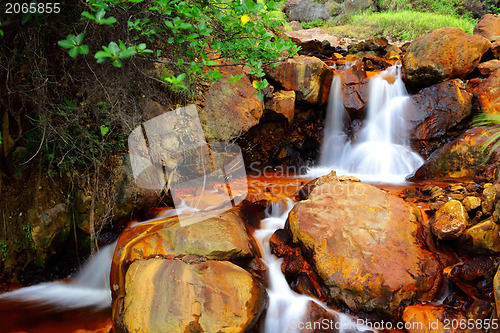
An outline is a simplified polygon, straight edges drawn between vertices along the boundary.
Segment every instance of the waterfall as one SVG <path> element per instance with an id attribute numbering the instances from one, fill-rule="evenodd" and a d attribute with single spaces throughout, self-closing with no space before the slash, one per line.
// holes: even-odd
<path id="1" fill-rule="evenodd" d="M 363 126 L 358 135 L 357 139 L 349 139 L 343 128 L 347 113 L 344 107 L 341 86 L 341 77 L 337 74 L 332 83 L 323 143 L 319 168 L 311 169 L 311 175 L 316 176 L 325 174 L 332 170 L 336 170 L 339 175 L 348 174 L 357 176 L 361 179 L 367 181 L 394 183 L 404 182 L 405 177 L 421 165 L 424 161 L 419 155 L 411 150 L 404 115 L 405 110 L 409 97 L 401 77 L 401 66 L 395 65 L 382 72 L 370 79 L 369 86 L 369 95 L 367 116 Z"/>
<path id="2" fill-rule="evenodd" d="M 320 328 L 333 332 L 344 333 L 369 331 L 370 329 L 357 323 L 355 318 L 352 318 L 344 314 L 327 309 L 324 305 L 311 297 L 295 293 L 289 286 L 281 270 L 282 259 L 279 259 L 271 253 L 269 245 L 269 239 L 276 230 L 284 227 L 288 214 L 293 206 L 293 202 L 289 198 L 284 209 L 278 204 L 273 203 L 266 212 L 266 218 L 261 221 L 260 229 L 254 231 L 254 235 L 261 247 L 263 254 L 263 260 L 268 267 L 269 279 L 269 287 L 267 290 L 269 297 L 269 304 L 265 320 L 264 333 L 298 333 L 303 331 L 303 326 L 316 324 L 325 325 Z M 335 323 L 327 322 L 305 323 L 304 321 L 309 302 L 313 302 L 335 314 L 336 319 Z"/>

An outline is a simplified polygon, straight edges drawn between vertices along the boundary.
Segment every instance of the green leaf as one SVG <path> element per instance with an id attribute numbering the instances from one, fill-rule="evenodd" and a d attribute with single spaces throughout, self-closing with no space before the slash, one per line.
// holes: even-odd
<path id="1" fill-rule="evenodd" d="M 81 17 L 82 16 L 87 19 L 92 20 L 94 20 L 95 22 L 96 19 L 94 15 L 86 11 L 85 11 L 81 13 Z"/>
<path id="2" fill-rule="evenodd" d="M 137 53 L 134 47 L 129 47 L 128 49 L 120 51 L 119 56 L 122 60 L 123 59 L 131 57 Z"/>
<path id="3" fill-rule="evenodd" d="M 260 90 L 257 94 L 257 97 L 258 101 L 262 102 L 264 99 L 264 93 L 261 91 Z"/>
<path id="4" fill-rule="evenodd" d="M 100 21 L 105 15 L 106 11 L 103 9 L 99 10 L 95 15 L 95 19 L 96 21 Z"/>
<path id="5" fill-rule="evenodd" d="M 117 18 L 111 17 L 108 18 L 100 20 L 99 21 L 100 24 L 104 25 L 111 26 L 118 21 L 115 19 Z"/>
<path id="6" fill-rule="evenodd" d="M 112 64 L 112 65 L 116 67 L 121 68 L 123 64 L 121 60 L 119 59 L 117 59 L 113 61 Z"/>
<path id="7" fill-rule="evenodd" d="M 87 45 L 82 45 L 78 47 L 78 53 L 83 55 L 87 55 L 89 52 L 89 46 Z"/>
<path id="8" fill-rule="evenodd" d="M 78 54 L 78 49 L 75 47 L 71 48 L 68 52 L 68 53 L 72 58 L 76 58 L 76 57 Z"/>
<path id="9" fill-rule="evenodd" d="M 107 126 L 103 125 L 101 125 L 100 128 L 101 135 L 104 136 L 109 132 L 109 128 Z"/>
<path id="10" fill-rule="evenodd" d="M 73 47 L 74 47 L 74 46 L 73 42 L 70 41 L 66 39 L 67 40 L 60 40 L 56 43 L 60 46 L 64 48 L 69 49 Z"/>
<path id="11" fill-rule="evenodd" d="M 84 33 L 81 33 L 74 38 L 75 42 L 75 45 L 81 45 L 81 44 L 83 41 L 84 37 Z"/>

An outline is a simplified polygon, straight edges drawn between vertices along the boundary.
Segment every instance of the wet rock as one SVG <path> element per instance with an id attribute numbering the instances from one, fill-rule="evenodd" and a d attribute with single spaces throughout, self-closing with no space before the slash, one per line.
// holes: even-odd
<path id="1" fill-rule="evenodd" d="M 323 184 L 336 181 L 338 178 L 334 169 L 331 172 L 326 175 L 323 176 L 315 179 L 311 181 L 305 185 L 301 187 L 296 196 L 297 200 L 304 200 L 308 199 L 311 193 L 314 189 L 315 188 Z"/>
<path id="2" fill-rule="evenodd" d="M 466 196 L 462 202 L 462 203 L 467 212 L 470 212 L 476 209 L 481 206 L 481 199 L 477 197 L 473 196 Z"/>
<path id="3" fill-rule="evenodd" d="M 468 253 L 487 254 L 492 254 L 500 252 L 500 226 L 497 224 L 490 218 L 467 229 L 464 233 L 458 240 L 458 248 L 463 251 Z"/>
<path id="4" fill-rule="evenodd" d="M 453 283 L 470 297 L 473 299 L 481 299 L 488 300 L 490 299 L 493 286 L 493 278 L 496 272 L 498 265 L 494 260 L 486 256 L 479 256 L 456 264 L 451 267 L 444 268 L 444 271 L 446 278 Z"/>
<path id="5" fill-rule="evenodd" d="M 301 330 L 301 333 L 338 333 L 341 331 L 335 328 L 337 327 L 342 327 L 340 324 L 341 320 L 337 314 L 332 311 L 330 311 L 310 300 L 307 305 L 307 308 L 303 320 L 305 324 L 303 330 Z"/>
<path id="6" fill-rule="evenodd" d="M 406 307 L 403 313 L 402 318 L 408 328 L 408 333 L 449 333 L 462 332 L 459 327 L 456 329 L 452 328 L 450 323 L 454 320 L 459 322 L 468 320 L 463 313 L 455 309 L 443 306 L 428 304 L 420 304 Z"/>
<path id="7" fill-rule="evenodd" d="M 284 90 L 293 90 L 296 94 L 296 100 L 306 102 L 310 104 L 316 104 L 323 105 L 327 103 L 330 85 L 333 78 L 333 74 L 328 68 L 320 59 L 313 57 L 299 56 L 280 63 L 275 69 L 267 68 L 266 73 L 268 78 L 282 86 Z"/>
<path id="8" fill-rule="evenodd" d="M 404 79 L 410 88 L 421 87 L 428 86 L 449 79 L 458 78 L 463 79 L 476 68 L 483 54 L 489 49 L 491 44 L 486 38 L 475 35 L 468 35 L 460 29 L 448 27 L 435 30 L 430 34 L 414 39 L 407 51 L 403 59 L 404 73 Z"/>
<path id="9" fill-rule="evenodd" d="M 481 75 L 483 75 L 487 76 L 494 72 L 496 70 L 500 68 L 500 60 L 496 59 L 492 60 L 479 64 L 477 68 Z"/>
<path id="10" fill-rule="evenodd" d="M 491 14 L 485 14 L 481 19 L 476 25 L 473 32 L 475 34 L 489 39 L 492 38 L 496 38 L 496 39 L 500 38 L 500 16 Z"/>
<path id="11" fill-rule="evenodd" d="M 466 91 L 464 83 L 458 79 L 453 79 L 423 89 L 410 98 L 405 116 L 409 123 L 408 131 L 412 140 L 428 140 L 441 138 L 445 136 L 448 131 L 466 118 L 470 116 L 472 108 L 472 95 Z"/>
<path id="12" fill-rule="evenodd" d="M 431 229 L 434 235 L 436 235 L 439 239 L 448 240 L 454 239 L 460 236 L 464 232 L 468 225 L 468 216 L 466 211 L 460 201 L 455 200 L 451 200 L 446 203 L 438 210 L 430 221 Z"/>
<path id="13" fill-rule="evenodd" d="M 293 122 L 295 107 L 295 91 L 279 91 L 274 93 L 272 99 L 266 102 L 266 108 L 276 113 L 281 114 L 287 118 L 289 122 Z"/>
<path id="14" fill-rule="evenodd" d="M 456 139 L 434 152 L 420 168 L 416 170 L 414 174 L 407 179 L 414 181 L 420 181 L 432 179 L 435 180 L 472 180 L 481 169 L 491 165 L 492 169 L 486 174 L 482 176 L 488 179 L 494 179 L 497 165 L 496 161 L 486 159 L 486 153 L 483 148 L 491 134 L 488 127 L 476 127 L 467 131 Z M 500 153 L 500 147 L 496 150 Z"/>
<path id="15" fill-rule="evenodd" d="M 213 261 L 208 261 L 197 264 L 189 264 L 176 260 L 153 259 L 134 262 L 126 274 L 126 293 L 124 297 L 122 311 L 114 314 L 115 330 L 117 326 L 129 332 L 176 332 L 199 331 L 209 332 L 228 331 L 242 332 L 250 330 L 254 326 L 264 309 L 267 295 L 264 287 L 247 272 L 241 268 L 229 262 Z"/>
<path id="16" fill-rule="evenodd" d="M 301 54 L 307 54 L 311 53 L 322 54 L 325 50 L 325 48 L 334 48 L 339 45 L 338 39 L 334 36 L 327 34 L 323 29 L 317 28 L 308 29 L 295 31 L 286 32 L 286 36 L 292 40 L 296 45 L 301 47 Z"/>
<path id="17" fill-rule="evenodd" d="M 476 98 L 475 106 L 482 111 L 487 114 L 500 114 L 500 89 L 497 88 L 500 86 L 500 69 L 497 69 L 486 79 L 480 82 L 477 88 L 474 92 L 474 95 Z"/>
<path id="18" fill-rule="evenodd" d="M 286 246 L 290 243 L 291 239 L 291 236 L 288 230 L 282 229 L 277 229 L 270 238 L 269 241 L 270 248 L 272 253 L 279 257 L 281 257 L 288 251 L 288 247 Z"/>
<path id="19" fill-rule="evenodd" d="M 434 255 L 423 249 L 419 240 L 420 230 L 418 210 L 398 198 L 378 189 L 373 186 L 351 181 L 331 181 L 313 189 L 308 200 L 298 202 L 289 215 L 286 227 L 291 231 L 294 241 L 306 251 L 306 255 L 311 258 L 312 266 L 324 282 L 330 301 L 344 303 L 354 312 L 361 310 L 396 317 L 396 313 L 402 304 L 408 300 L 419 301 L 431 300 L 442 284 L 441 265 Z"/>
<path id="20" fill-rule="evenodd" d="M 342 84 L 341 89 L 343 97 L 343 104 L 352 119 L 363 119 L 366 109 L 366 103 L 368 99 L 369 92 L 368 87 L 368 80 L 367 75 L 361 62 L 357 62 L 356 64 L 347 70 L 341 73 L 341 82 Z"/>
<path id="21" fill-rule="evenodd" d="M 488 214 L 492 214 L 495 208 L 495 201 L 496 195 L 500 193 L 500 184 L 495 184 L 484 188 L 486 189 L 483 190 L 483 195 L 484 199 L 482 202 L 482 209 L 483 213 Z"/>
<path id="22" fill-rule="evenodd" d="M 207 94 L 204 109 L 199 113 L 206 139 L 208 140 L 221 141 L 227 141 L 242 134 L 258 123 L 263 113 L 263 103 L 258 101 L 256 91 L 252 84 L 246 75 L 238 82 L 229 82 L 230 75 L 236 76 L 244 74 L 243 70 L 238 67 L 231 67 L 223 71 L 223 78 L 211 86 Z"/>

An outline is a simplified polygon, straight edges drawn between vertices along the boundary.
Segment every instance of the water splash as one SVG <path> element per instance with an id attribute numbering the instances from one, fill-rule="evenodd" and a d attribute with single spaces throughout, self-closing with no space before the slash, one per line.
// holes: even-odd
<path id="1" fill-rule="evenodd" d="M 327 121 L 321 155 L 320 166 L 311 170 L 310 175 L 315 176 L 323 175 L 334 169 L 339 175 L 348 174 L 357 176 L 363 180 L 368 181 L 395 183 L 404 183 L 405 177 L 421 165 L 424 161 L 418 154 L 412 151 L 409 145 L 409 141 L 404 113 L 409 98 L 401 76 L 401 69 L 398 65 L 391 67 L 370 79 L 369 86 L 369 97 L 367 117 L 365 123 L 356 140 L 349 139 L 343 128 L 347 113 L 343 105 L 340 76 L 336 76 L 332 83 L 330 94 L 330 100 L 327 111 Z"/>
<path id="2" fill-rule="evenodd" d="M 296 293 L 289 286 L 281 270 L 282 259 L 279 259 L 271 253 L 269 245 L 269 239 L 276 230 L 284 227 L 288 214 L 293 206 L 293 202 L 289 199 L 281 204 L 273 203 L 266 212 L 266 218 L 261 221 L 260 229 L 254 231 L 254 235 L 261 247 L 263 254 L 263 260 L 268 267 L 270 285 L 267 290 L 269 297 L 269 304 L 265 320 L 264 333 L 297 333 L 302 332 L 301 326 L 306 325 L 304 321 L 309 302 L 313 302 L 324 308 L 324 306 L 314 298 Z M 357 324 L 355 320 L 347 315 L 327 309 L 330 312 L 335 314 L 337 320 L 333 325 L 329 324 L 328 331 L 343 333 L 365 331 L 369 329 L 365 326 Z"/>

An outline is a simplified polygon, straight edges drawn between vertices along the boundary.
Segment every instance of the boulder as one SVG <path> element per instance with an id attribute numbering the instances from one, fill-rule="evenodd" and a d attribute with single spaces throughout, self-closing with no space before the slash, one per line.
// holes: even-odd
<path id="1" fill-rule="evenodd" d="M 487 114 L 500 114 L 500 69 L 497 69 L 487 78 L 483 80 L 479 83 L 477 87 L 474 91 L 474 95 L 476 98 L 475 106 L 482 111 Z"/>
<path id="2" fill-rule="evenodd" d="M 441 138 L 446 135 L 447 131 L 451 129 L 466 118 L 470 116 L 472 109 L 472 95 L 466 91 L 464 83 L 458 79 L 454 79 L 446 82 L 439 83 L 423 89 L 416 94 L 410 97 L 406 110 L 405 117 L 408 121 L 409 126 L 408 130 L 411 140 L 428 140 Z"/>
<path id="3" fill-rule="evenodd" d="M 292 90 L 296 92 L 296 101 L 303 101 L 312 104 L 323 105 L 327 104 L 330 85 L 333 78 L 333 72 L 329 70 L 327 66 L 319 59 L 314 57 L 300 56 L 280 63 L 274 68 L 267 68 L 266 73 L 269 79 L 279 84 L 285 90 Z"/>
<path id="4" fill-rule="evenodd" d="M 319 54 L 323 53 L 326 47 L 335 47 L 339 45 L 338 37 L 333 36 L 328 34 L 322 29 L 316 28 L 302 30 L 286 32 L 286 36 L 292 40 L 296 45 L 301 47 L 301 52 L 306 54 L 311 53 L 315 53 Z"/>
<path id="5" fill-rule="evenodd" d="M 211 86 L 206 96 L 205 107 L 199 113 L 206 139 L 210 141 L 228 141 L 243 134 L 250 128 L 258 123 L 263 113 L 263 103 L 258 101 L 256 91 L 252 84 L 241 68 L 237 67 L 230 67 L 223 71 L 223 78 Z M 232 82 L 229 80 L 231 75 L 235 76 L 243 74 L 245 76 L 237 82 Z"/>
<path id="6" fill-rule="evenodd" d="M 500 60 L 496 59 L 495 59 L 482 63 L 480 63 L 477 68 L 481 75 L 487 76 L 494 72 L 496 70 L 500 68 Z"/>
<path id="7" fill-rule="evenodd" d="M 315 187 L 310 194 L 309 199 L 297 203 L 290 213 L 286 226 L 291 232 L 293 241 L 303 249 L 305 255 L 311 259 L 311 264 L 324 283 L 329 302 L 346 304 L 353 312 L 363 311 L 391 317 L 396 321 L 398 309 L 409 302 L 431 301 L 442 284 L 442 266 L 433 254 L 424 249 L 420 241 L 422 234 L 419 211 L 401 199 L 377 188 L 360 182 L 331 180 L 331 181 Z"/>
<path id="8" fill-rule="evenodd" d="M 495 58 L 500 58 L 500 40 L 498 40 L 491 44 L 491 50 Z"/>
<path id="9" fill-rule="evenodd" d="M 289 122 L 293 122 L 295 107 L 295 91 L 279 91 L 274 93 L 272 99 L 266 102 L 266 108 L 276 113 L 281 114 L 287 118 Z"/>
<path id="10" fill-rule="evenodd" d="M 340 76 L 342 85 L 341 86 L 341 90 L 343 97 L 343 104 L 351 119 L 363 119 L 366 111 L 366 104 L 368 100 L 369 94 L 368 78 L 363 65 L 361 62 L 357 62 L 356 64 L 347 70 L 341 72 Z"/>
<path id="11" fill-rule="evenodd" d="M 409 87 L 413 89 L 417 87 L 428 86 L 448 79 L 459 78 L 463 79 L 473 71 L 478 65 L 483 54 L 489 49 L 491 44 L 486 38 L 475 35 L 470 35 L 457 28 L 447 27 L 438 29 L 427 35 L 416 38 L 409 47 L 403 59 L 404 75 L 404 79 Z"/>
<path id="12" fill-rule="evenodd" d="M 302 26 L 301 26 L 300 22 L 296 21 L 291 21 L 290 23 L 289 21 L 289 26 L 292 32 L 293 31 L 303 30 Z"/>
<path id="13" fill-rule="evenodd" d="M 458 240 L 459 248 L 465 253 L 488 254 L 497 254 L 500 250 L 500 225 L 494 223 L 492 219 L 488 219 L 467 229 L 464 233 Z"/>
<path id="14" fill-rule="evenodd" d="M 453 180 L 451 181 L 464 180 L 471 181 L 474 177 L 478 177 L 478 173 L 488 166 L 492 167 L 487 174 L 483 174 L 482 177 L 494 179 L 497 166 L 495 158 L 487 159 L 487 150 L 484 150 L 485 145 L 492 134 L 490 128 L 482 126 L 470 129 L 456 139 L 434 152 L 421 167 L 416 170 L 408 179 L 412 181 L 432 180 Z M 496 154 L 500 154 L 500 147 L 496 149 Z"/>
<path id="15" fill-rule="evenodd" d="M 476 209 L 481 206 L 481 199 L 475 196 L 466 196 L 462 202 L 462 203 L 467 212 L 470 212 Z"/>
<path id="16" fill-rule="evenodd" d="M 487 214 L 489 215 L 493 213 L 495 209 L 495 200 L 497 195 L 500 194 L 500 184 L 495 184 L 484 188 L 483 192 L 483 196 L 482 209 L 483 213 Z"/>
<path id="17" fill-rule="evenodd" d="M 493 39 L 495 40 L 500 39 L 500 16 L 491 14 L 485 14 L 481 19 L 476 25 L 473 31 L 474 35 L 478 35 L 484 37 L 488 39 Z"/>
<path id="18" fill-rule="evenodd" d="M 244 216 L 258 216 L 252 205 L 244 202 L 238 206 L 217 216 L 190 225 L 188 220 L 183 220 L 183 228 L 176 217 L 171 217 L 140 224 L 132 228 L 126 229 L 121 235 L 116 247 L 111 269 L 110 282 L 112 286 L 113 310 L 115 314 L 120 301 L 123 297 L 125 292 L 125 276 L 130 265 L 136 261 L 157 258 L 171 258 L 178 256 L 187 255 L 219 260 L 233 260 L 250 259 L 255 256 L 256 251 L 253 245 L 254 241 L 248 233 Z M 200 219 L 195 217 L 197 222 Z"/>
<path id="19" fill-rule="evenodd" d="M 351 13 L 355 13 L 368 10 L 374 10 L 377 5 L 376 1 L 372 0 L 345 0 L 344 3 L 344 13 L 347 14 Z"/>
<path id="20" fill-rule="evenodd" d="M 452 320 L 456 320 L 457 323 L 466 322 L 467 318 L 463 313 L 456 309 L 444 305 L 422 304 L 412 305 L 405 308 L 402 317 L 403 320 L 408 333 L 454 333 L 463 332 L 460 328 L 454 329 L 451 325 Z"/>
<path id="21" fill-rule="evenodd" d="M 118 327 L 127 332 L 243 332 L 248 331 L 253 327 L 264 310 L 267 295 L 264 287 L 247 272 L 241 268 L 229 262 L 219 261 L 200 261 L 152 259 L 136 261 L 132 264 L 127 272 L 125 285 L 126 293 L 123 300 L 123 311 L 120 317 L 114 316 L 115 331 Z"/>
<path id="22" fill-rule="evenodd" d="M 319 2 L 312 0 L 289 0 L 285 6 L 284 11 L 290 21 L 308 22 L 318 20 L 327 20 L 331 14 L 328 8 L 327 4 Z M 334 0 L 329 0 L 328 3 L 334 3 Z"/>
<path id="23" fill-rule="evenodd" d="M 431 229 L 434 235 L 435 235 L 440 239 L 448 240 L 457 238 L 464 232 L 468 225 L 468 215 L 464 207 L 460 201 L 456 200 L 451 200 L 447 202 L 438 210 L 430 221 Z"/>

